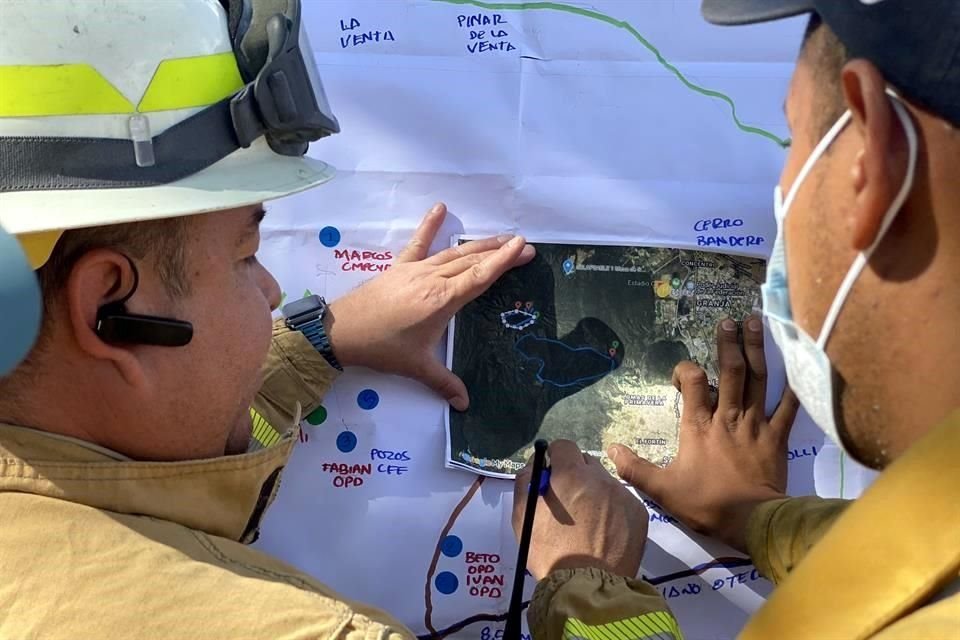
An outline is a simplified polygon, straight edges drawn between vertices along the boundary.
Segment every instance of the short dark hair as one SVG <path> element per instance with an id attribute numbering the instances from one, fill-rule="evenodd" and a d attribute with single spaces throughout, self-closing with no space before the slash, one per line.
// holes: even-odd
<path id="1" fill-rule="evenodd" d="M 49 259 L 37 272 L 43 296 L 45 318 L 49 318 L 56 299 L 65 286 L 76 263 L 84 254 L 97 249 L 113 249 L 137 260 L 153 259 L 156 269 L 168 293 L 174 298 L 183 296 L 189 293 L 190 288 L 185 261 L 186 218 L 165 219 L 70 230 L 64 232 L 57 242 Z"/>
<path id="2" fill-rule="evenodd" d="M 809 61 L 812 69 L 815 85 L 815 94 L 812 107 L 815 111 L 814 126 L 816 140 L 821 139 L 846 110 L 841 81 L 841 73 L 845 64 L 849 61 L 849 54 L 846 48 L 829 26 L 822 21 L 818 14 L 812 13 L 803 38 L 801 55 Z"/>
<path id="3" fill-rule="evenodd" d="M 39 335 L 30 353 L 17 369 L 7 376 L 0 376 L 0 401 L 7 400 L 15 404 L 23 384 L 28 384 L 40 373 L 34 369 L 38 355 L 46 349 L 53 316 L 52 312 L 78 260 L 89 251 L 105 248 L 115 250 L 137 260 L 151 259 L 167 291 L 172 298 L 182 297 L 190 293 L 190 284 L 186 259 L 185 242 L 188 232 L 189 218 L 172 218 L 168 219 L 78 229 L 65 231 L 57 242 L 47 262 L 36 272 L 42 292 L 43 306 L 43 318 Z"/>

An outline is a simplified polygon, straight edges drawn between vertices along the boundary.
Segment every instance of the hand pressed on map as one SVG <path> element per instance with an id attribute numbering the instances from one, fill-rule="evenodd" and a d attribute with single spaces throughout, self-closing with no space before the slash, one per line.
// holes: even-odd
<path id="1" fill-rule="evenodd" d="M 799 406 L 793 392 L 787 387 L 776 410 L 770 418 L 765 415 L 766 379 L 762 321 L 753 315 L 743 323 L 743 343 L 741 347 L 736 324 L 729 319 L 720 323 L 717 332 L 719 371 L 719 394 L 713 402 L 707 377 L 702 368 L 691 362 L 681 362 L 674 371 L 674 384 L 682 394 L 683 406 L 679 435 L 679 450 L 675 459 L 663 469 L 637 456 L 626 445 L 616 444 L 608 452 L 622 478 L 663 506 L 667 511 L 698 532 L 713 536 L 741 551 L 746 551 L 745 533 L 747 521 L 753 509 L 763 501 L 784 497 L 787 480 L 787 439 Z"/>
<path id="2" fill-rule="evenodd" d="M 427 258 L 427 252 L 445 218 L 447 208 L 442 203 L 432 207 L 392 268 L 329 305 L 333 320 L 328 332 L 335 354 L 344 366 L 365 366 L 382 372 L 406 376 L 422 382 L 445 398 L 457 409 L 464 410 L 468 404 L 468 394 L 463 382 L 436 358 L 435 349 L 452 316 L 466 303 L 482 293 L 507 270 L 531 261 L 536 251 L 520 237 L 501 236 L 479 240 L 445 250 Z"/>
<path id="3" fill-rule="evenodd" d="M 582 453 L 576 444 L 568 440 L 556 440 L 550 446 L 551 479 L 547 492 L 540 500 L 534 520 L 527 567 L 538 581 L 556 569 L 599 568 L 614 574 L 633 578 L 638 573 L 646 539 L 649 517 L 645 507 L 593 457 Z M 515 478 L 513 528 L 519 539 L 532 468 L 529 463 Z"/>

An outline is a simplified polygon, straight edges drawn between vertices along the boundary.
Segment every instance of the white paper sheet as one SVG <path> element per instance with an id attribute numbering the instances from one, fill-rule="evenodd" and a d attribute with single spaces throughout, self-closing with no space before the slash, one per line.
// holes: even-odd
<path id="1" fill-rule="evenodd" d="M 697 248 L 704 219 L 743 220 L 736 232 L 765 238 L 752 254 L 765 257 L 773 241 L 772 194 L 785 153 L 771 137 L 787 137 L 781 106 L 803 27 L 802 21 L 735 29 L 708 26 L 699 16 L 699 0 L 595 0 L 589 4 L 500 2 L 495 10 L 437 0 L 305 0 L 305 18 L 329 98 L 344 132 L 314 145 L 310 153 L 339 167 L 340 175 L 327 186 L 268 206 L 262 255 L 290 300 L 312 291 L 333 300 L 380 272 L 403 246 L 422 214 L 438 199 L 448 203 L 451 214 L 432 249 L 439 250 L 456 234 L 486 235 L 509 230 L 564 241 L 650 243 Z M 303 422 L 302 437 L 257 546 L 304 569 L 346 596 L 385 608 L 419 634 L 497 640 L 509 599 L 516 550 L 510 523 L 511 483 L 444 468 L 443 402 L 415 382 L 354 369 L 343 374 L 318 411 Z M 739 554 L 685 530 L 651 504 L 650 538 L 641 571 L 662 589 L 689 639 L 732 638 L 771 588 L 750 566 L 722 567 Z M 801 413 L 790 442 L 790 492 L 852 497 L 870 482 L 872 474 L 852 464 Z M 769 136 L 738 128 L 725 98 L 691 89 L 684 80 L 732 100 L 743 126 L 763 128 Z M 783 385 L 782 370 L 770 385 Z"/>

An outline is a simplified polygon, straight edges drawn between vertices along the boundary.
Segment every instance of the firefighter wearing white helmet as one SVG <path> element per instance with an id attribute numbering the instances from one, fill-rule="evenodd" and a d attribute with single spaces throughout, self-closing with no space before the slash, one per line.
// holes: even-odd
<path id="1" fill-rule="evenodd" d="M 533 258 L 522 238 L 491 238 L 426 257 L 426 252 L 446 215 L 442 204 L 433 208 L 390 270 L 329 305 L 318 296 L 293 302 L 272 322 L 281 297 L 275 279 L 256 261 L 263 202 L 320 185 L 332 177 L 332 167 L 306 155 L 310 143 L 339 132 L 313 60 L 298 0 L 5 0 L 0 6 L 0 225 L 18 238 L 40 283 L 44 313 L 39 338 L 24 362 L 0 379 L 0 553 L 5 579 L 0 585 L 0 637 L 296 638 L 410 635 L 384 613 L 346 600 L 311 578 L 245 545 L 254 540 L 295 441 L 291 434 L 302 413 L 316 408 L 342 367 L 358 365 L 418 379 L 461 410 L 468 404 L 464 384 L 434 358 L 435 347 L 451 315 L 510 268 Z"/>

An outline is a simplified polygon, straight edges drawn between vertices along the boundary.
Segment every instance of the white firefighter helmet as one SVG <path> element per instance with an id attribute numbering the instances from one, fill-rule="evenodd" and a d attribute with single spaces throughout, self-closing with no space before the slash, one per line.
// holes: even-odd
<path id="1" fill-rule="evenodd" d="M 20 240 L 34 269 L 44 264 L 62 230 L 195 214 L 253 204 L 305 190 L 331 179 L 332 166 L 305 155 L 310 142 L 340 131 L 323 91 L 300 15 L 300 0 L 25 0 L 4 0 L 0 5 L 0 224 Z"/>

